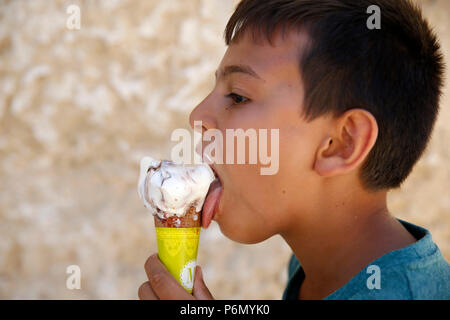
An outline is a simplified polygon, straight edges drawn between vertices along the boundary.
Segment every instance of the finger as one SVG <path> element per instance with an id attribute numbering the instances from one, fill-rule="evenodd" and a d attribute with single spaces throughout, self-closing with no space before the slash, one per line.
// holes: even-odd
<path id="1" fill-rule="evenodd" d="M 196 299 L 203 300 L 210 300 L 214 299 L 212 295 L 204 282 L 203 273 L 200 266 L 196 266 L 196 272 L 194 281 L 193 294 Z"/>
<path id="2" fill-rule="evenodd" d="M 153 291 L 149 282 L 147 281 L 140 286 L 138 290 L 138 296 L 140 300 L 159 300 L 155 293 Z"/>
<path id="3" fill-rule="evenodd" d="M 160 299 L 165 300 L 190 300 L 194 299 L 192 295 L 187 292 L 176 280 L 167 270 L 165 266 L 160 261 L 157 254 L 154 254 L 148 258 L 145 264 L 145 270 L 151 286 L 154 292 Z"/>

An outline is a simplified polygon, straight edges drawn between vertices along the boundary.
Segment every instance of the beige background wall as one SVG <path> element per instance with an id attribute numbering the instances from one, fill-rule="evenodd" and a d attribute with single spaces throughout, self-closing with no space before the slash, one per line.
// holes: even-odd
<path id="1" fill-rule="evenodd" d="M 26 0 L 0 1 L 0 298 L 136 299 L 137 288 L 145 279 L 143 265 L 148 255 L 156 251 L 152 218 L 147 215 L 137 196 L 136 187 L 139 159 L 146 154 L 168 158 L 171 145 L 170 134 L 174 128 L 188 127 L 188 114 L 212 87 L 214 72 L 225 50 L 222 33 L 236 1 L 226 0 L 64 1 Z M 215 224 L 202 233 L 199 260 L 210 288 L 216 298 L 259 298 L 280 299 L 287 277 L 286 266 L 290 251 L 278 236 L 258 245 L 247 246 L 235 243 L 223 237 Z M 389 207 L 397 216 L 429 228 L 448 260 L 450 255 L 450 88 L 447 80 L 441 113 L 429 149 L 403 188 L 390 194 Z M 448 65 L 450 54 L 450 2 L 445 0 L 421 1 L 426 15 L 440 37 Z M 66 267 L 72 264 L 80 265 L 82 273 L 82 290 L 66 290 Z M 68 30 L 66 9 L 69 4 L 80 5 L 82 21 L 80 30 Z"/>

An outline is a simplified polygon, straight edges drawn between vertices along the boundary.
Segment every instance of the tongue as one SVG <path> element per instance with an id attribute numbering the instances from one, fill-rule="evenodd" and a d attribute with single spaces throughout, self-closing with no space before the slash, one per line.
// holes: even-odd
<path id="1" fill-rule="evenodd" d="M 209 225 L 213 218 L 218 206 L 222 189 L 222 185 L 218 179 L 215 179 L 211 184 L 206 198 L 203 206 L 202 215 L 202 226 L 207 229 Z"/>

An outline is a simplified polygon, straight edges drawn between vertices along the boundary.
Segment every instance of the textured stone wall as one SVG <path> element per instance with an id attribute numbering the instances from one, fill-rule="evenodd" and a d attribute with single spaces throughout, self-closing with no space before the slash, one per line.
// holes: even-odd
<path id="1" fill-rule="evenodd" d="M 222 33 L 236 1 L 228 0 L 62 1 L 26 0 L 0 1 L 0 298 L 52 298 L 137 299 L 137 288 L 145 279 L 143 265 L 148 255 L 156 251 L 153 223 L 138 199 L 136 188 L 139 159 L 144 155 L 169 157 L 170 134 L 174 128 L 188 127 L 188 113 L 212 88 L 215 70 L 225 50 Z M 240 245 L 223 237 L 214 222 L 211 228 L 202 232 L 199 259 L 209 286 L 216 298 L 280 298 L 287 278 L 286 265 L 290 251 L 278 236 L 253 246 Z M 450 139 L 449 81 L 447 81 L 440 117 L 427 152 L 403 188 L 389 195 L 390 208 L 397 216 L 429 228 L 448 260 L 450 256 L 450 151 L 447 144 Z M 450 2 L 444 0 L 422 1 L 425 13 L 439 35 L 448 61 L 450 54 Z M 82 273 L 82 290 L 66 290 L 66 267 L 73 264 L 80 265 Z M 75 3 L 81 7 L 81 30 L 66 29 L 66 7 Z"/>

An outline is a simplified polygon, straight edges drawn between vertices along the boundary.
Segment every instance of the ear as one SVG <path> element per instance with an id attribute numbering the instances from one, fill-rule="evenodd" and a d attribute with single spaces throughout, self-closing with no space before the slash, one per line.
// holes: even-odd
<path id="1" fill-rule="evenodd" d="M 378 133 L 378 125 L 373 115 L 368 111 L 361 109 L 352 109 L 333 120 L 333 125 L 334 129 L 332 133 L 323 139 L 318 148 L 314 165 L 314 170 L 322 176 L 330 176 L 348 173 L 361 165 L 374 145 L 376 141 Z"/>

